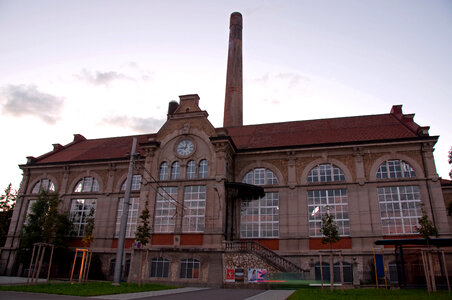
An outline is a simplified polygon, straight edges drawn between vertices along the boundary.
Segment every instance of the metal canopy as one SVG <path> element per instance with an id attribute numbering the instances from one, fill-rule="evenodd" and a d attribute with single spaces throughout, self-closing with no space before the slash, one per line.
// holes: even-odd
<path id="1" fill-rule="evenodd" d="M 234 182 L 225 182 L 225 185 L 228 195 L 232 199 L 239 198 L 243 200 L 250 200 L 257 199 L 261 198 L 265 196 L 265 193 L 263 188 L 259 186 L 244 183 Z"/>
<path id="2" fill-rule="evenodd" d="M 427 240 L 422 238 L 417 238 L 419 239 L 397 239 L 379 240 L 375 241 L 375 245 L 392 245 L 396 246 L 413 245 L 427 245 Z M 452 238 L 437 238 L 435 239 L 429 239 L 429 243 L 428 244 L 432 246 L 452 246 Z"/>

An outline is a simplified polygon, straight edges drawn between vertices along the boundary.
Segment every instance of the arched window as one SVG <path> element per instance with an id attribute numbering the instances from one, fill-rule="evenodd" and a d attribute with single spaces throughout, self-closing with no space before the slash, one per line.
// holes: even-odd
<path id="1" fill-rule="evenodd" d="M 186 172 L 186 179 L 194 179 L 196 175 L 196 165 L 195 161 L 191 160 L 187 163 Z"/>
<path id="2" fill-rule="evenodd" d="M 99 191 L 99 185 L 97 180 L 93 177 L 84 177 L 77 183 L 74 189 L 74 192 L 95 192 Z"/>
<path id="3" fill-rule="evenodd" d="M 319 164 L 310 170 L 310 171 L 307 178 L 307 182 L 328 182 L 341 181 L 345 181 L 345 176 L 343 172 L 340 168 L 335 165 L 331 164 Z"/>
<path id="4" fill-rule="evenodd" d="M 198 174 L 198 178 L 207 178 L 208 176 L 208 164 L 207 160 L 201 160 L 199 164 Z"/>
<path id="5" fill-rule="evenodd" d="M 343 277 L 344 283 L 353 283 L 353 267 L 350 263 L 344 262 L 342 264 L 343 273 Z M 326 262 L 322 262 L 323 281 L 329 282 L 330 280 L 330 264 Z M 340 271 L 340 263 L 334 263 L 333 268 L 333 280 L 336 284 L 341 282 Z M 316 263 L 315 266 L 315 280 L 319 281 L 321 280 L 320 263 Z"/>
<path id="6" fill-rule="evenodd" d="M 174 161 L 171 167 L 171 179 L 179 179 L 180 175 L 180 163 L 178 161 Z"/>
<path id="7" fill-rule="evenodd" d="M 55 192 L 55 187 L 53 183 L 50 179 L 44 178 L 46 179 L 42 179 L 35 184 L 32 190 L 32 194 L 37 194 L 41 191 L 48 192 Z"/>
<path id="8" fill-rule="evenodd" d="M 377 179 L 398 178 L 413 178 L 417 176 L 413 168 L 409 164 L 404 161 L 400 160 L 389 160 L 382 163 L 379 167 L 377 171 Z"/>
<path id="9" fill-rule="evenodd" d="M 168 278 L 170 261 L 167 259 L 160 257 L 158 258 L 154 258 L 151 260 L 150 277 L 164 278 Z"/>
<path id="10" fill-rule="evenodd" d="M 131 189 L 132 191 L 136 191 L 140 190 L 141 186 L 141 175 L 133 175 L 132 178 L 132 182 Z M 121 191 L 125 191 L 126 189 L 126 184 L 127 180 L 128 179 L 124 180 L 121 186 Z"/>
<path id="11" fill-rule="evenodd" d="M 278 181 L 276 177 L 272 171 L 268 169 L 262 168 L 255 168 L 247 173 L 244 177 L 242 181 L 244 183 L 252 184 L 257 185 L 271 185 L 278 184 Z"/>
<path id="12" fill-rule="evenodd" d="M 159 176 L 159 180 L 168 180 L 168 176 L 169 172 L 168 168 L 168 164 L 167 162 L 163 162 L 162 164 L 161 162 Z"/>
<path id="13" fill-rule="evenodd" d="M 191 278 L 196 279 L 194 278 L 199 278 L 200 263 L 199 260 L 193 259 L 185 259 L 181 261 L 180 268 L 180 278 L 185 278 L 189 279 Z"/>

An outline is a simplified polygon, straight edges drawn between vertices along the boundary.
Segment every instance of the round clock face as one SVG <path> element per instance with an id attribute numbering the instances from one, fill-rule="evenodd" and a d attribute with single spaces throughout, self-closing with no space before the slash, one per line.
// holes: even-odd
<path id="1" fill-rule="evenodd" d="M 183 139 L 185 140 L 180 141 L 176 149 L 177 153 L 182 156 L 187 156 L 191 154 L 194 150 L 194 145 L 192 141 L 187 139 Z"/>

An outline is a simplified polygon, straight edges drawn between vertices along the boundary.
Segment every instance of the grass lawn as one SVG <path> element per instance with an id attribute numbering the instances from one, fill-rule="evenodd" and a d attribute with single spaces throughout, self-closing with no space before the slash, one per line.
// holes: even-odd
<path id="1" fill-rule="evenodd" d="M 90 282 L 86 283 L 54 283 L 44 284 L 28 285 L 0 286 L 0 291 L 14 291 L 27 292 L 42 293 L 66 295 L 81 296 L 94 296 L 115 294 L 130 293 L 171 289 L 177 288 L 178 287 L 158 284 L 143 284 L 139 288 L 137 284 L 120 283 L 122 284 L 119 286 L 113 286 L 111 282 Z"/>
<path id="2" fill-rule="evenodd" d="M 337 290 L 331 292 L 328 286 L 323 292 L 318 288 L 304 288 L 298 290 L 288 298 L 289 300 L 306 299 L 324 300 L 341 299 L 353 300 L 354 299 L 376 300 L 385 299 L 409 300 L 430 299 L 440 300 L 445 299 L 452 300 L 452 295 L 447 292 L 449 291 L 442 291 L 430 294 L 430 296 L 426 290 L 395 290 L 373 289 L 348 289 L 343 291 Z"/>

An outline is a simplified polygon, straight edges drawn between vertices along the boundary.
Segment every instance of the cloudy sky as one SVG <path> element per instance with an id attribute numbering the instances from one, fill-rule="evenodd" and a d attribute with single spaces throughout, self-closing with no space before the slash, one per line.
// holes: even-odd
<path id="1" fill-rule="evenodd" d="M 39 156 L 51 150 L 54 143 L 68 144 L 77 132 L 88 138 L 95 138 L 155 132 L 165 121 L 168 102 L 186 94 L 199 94 L 201 108 L 208 111 L 210 120 L 216 128 L 222 125 L 229 23 L 230 12 L 239 11 L 243 14 L 244 104 L 244 123 L 249 124 L 388 113 L 394 104 L 402 104 L 404 113 L 416 113 L 415 120 L 419 125 L 431 127 L 430 134 L 440 136 L 435 153 L 438 174 L 448 179 L 447 153 L 452 145 L 452 88 L 452 2 L 448 0 L 398 0 L 246 1 L 202 1 L 102 0 L 80 1 L 36 0 L 0 0 L 0 138 L 2 142 L 0 185 L 2 191 L 10 181 L 18 189 L 21 177 L 20 164 L 25 164 L 27 156 Z"/>

